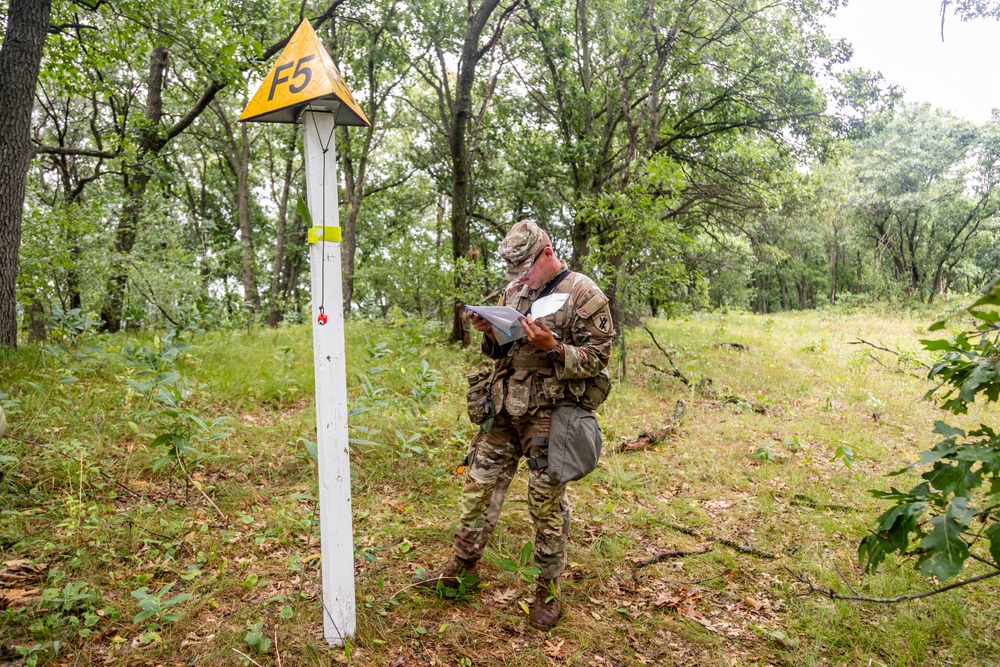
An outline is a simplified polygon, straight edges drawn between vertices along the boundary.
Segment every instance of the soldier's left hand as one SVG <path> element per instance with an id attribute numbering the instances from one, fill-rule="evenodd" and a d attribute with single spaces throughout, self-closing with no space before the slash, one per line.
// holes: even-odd
<path id="1" fill-rule="evenodd" d="M 546 351 L 556 348 L 558 344 L 553 333 L 550 328 L 540 321 L 536 321 L 529 315 L 527 319 L 523 317 L 519 320 L 525 330 L 529 342 L 537 348 Z"/>

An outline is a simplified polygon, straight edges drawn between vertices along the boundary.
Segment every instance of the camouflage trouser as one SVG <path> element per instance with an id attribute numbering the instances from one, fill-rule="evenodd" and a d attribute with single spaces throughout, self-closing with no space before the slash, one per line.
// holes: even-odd
<path id="1" fill-rule="evenodd" d="M 496 526 L 508 487 L 517 469 L 521 455 L 529 459 L 547 455 L 547 441 L 550 425 L 550 410 L 541 410 L 535 414 L 513 419 L 505 415 L 498 416 L 489 432 L 479 438 L 467 475 L 460 501 L 461 516 L 455 536 L 455 552 L 460 559 L 475 561 L 482 557 L 486 545 Z M 549 580 L 558 577 L 565 569 L 570 523 L 570 512 L 565 483 L 557 483 L 549 478 L 547 469 L 529 470 L 529 508 L 536 532 L 534 544 L 534 564 L 541 569 L 541 576 Z"/>

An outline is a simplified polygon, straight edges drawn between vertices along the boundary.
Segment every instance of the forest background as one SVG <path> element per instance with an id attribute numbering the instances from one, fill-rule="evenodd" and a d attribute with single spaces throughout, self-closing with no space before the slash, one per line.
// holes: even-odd
<path id="1" fill-rule="evenodd" d="M 998 274 L 1000 115 L 980 126 L 929 105 L 908 103 L 879 73 L 851 68 L 851 46 L 824 33 L 839 0 L 575 0 L 571 2 L 283 2 L 10 0 L 0 21 L 0 404 L 11 418 L 11 446 L 1 454 L 0 548 L 19 558 L 4 561 L 0 656 L 35 665 L 69 658 L 148 665 L 180 652 L 226 664 L 236 650 L 280 663 L 279 631 L 301 660 L 397 664 L 397 659 L 501 664 L 528 650 L 536 663 L 607 654 L 612 661 L 701 664 L 721 645 L 730 664 L 851 662 L 988 664 L 996 585 L 898 613 L 792 602 L 803 591 L 865 601 L 941 584 L 960 586 L 1000 575 L 1000 441 L 991 428 L 974 424 L 1000 396 L 998 286 L 960 317 L 926 328 L 931 312 L 947 315 Z M 409 569 L 440 552 L 455 482 L 445 471 L 465 446 L 470 428 L 460 420 L 461 372 L 477 363 L 462 306 L 494 299 L 504 274 L 495 249 L 512 222 L 532 217 L 550 232 L 560 256 L 595 278 L 609 295 L 620 330 L 615 393 L 601 412 L 608 443 L 625 438 L 575 494 L 584 528 L 568 595 L 574 618 L 549 639 L 531 639 L 513 626 L 531 538 L 517 521 L 505 524 L 487 557 L 506 588 L 487 590 L 482 603 L 504 607 L 501 624 L 408 592 Z M 373 124 L 336 132 L 349 364 L 361 625 L 356 652 L 322 653 L 315 632 L 314 566 L 315 486 L 307 359 L 309 301 L 301 127 L 235 123 L 253 89 L 302 18 L 310 18 Z M 927 483 L 875 496 L 894 505 L 875 521 L 865 486 L 914 457 L 940 408 L 953 412 L 964 430 L 937 422 L 941 441 L 919 459 Z M 646 559 L 625 554 L 665 547 L 664 525 L 697 542 L 663 557 L 696 556 L 697 581 L 642 574 Z M 1000 5 L 979 0 L 943 1 L 940 20 L 1000 17 Z M 859 568 L 841 574 L 845 536 L 862 536 Z M 689 527 L 694 520 L 739 535 L 739 542 Z M 880 340 L 852 351 L 846 333 Z M 926 376 L 943 383 L 915 404 Z M 851 588 L 868 571 L 865 596 Z M 9 587 L 24 580 L 45 590 Z"/>
<path id="2" fill-rule="evenodd" d="M 848 302 L 934 300 L 947 291 L 972 292 L 999 263 L 996 186 L 1000 140 L 995 119 L 978 126 L 927 104 L 903 104 L 900 90 L 874 72 L 850 68 L 850 44 L 827 37 L 822 25 L 839 1 L 719 2 L 412 3 L 339 1 L 331 3 L 55 2 L 46 21 L 34 27 L 45 38 L 30 119 L 30 144 L 4 154 L 5 165 L 27 169 L 23 208 L 12 193 L 0 203 L 1 342 L 14 346 L 19 318 L 22 334 L 38 340 L 48 328 L 86 320 L 104 328 L 299 322 L 309 302 L 300 128 L 233 122 L 300 16 L 311 18 L 374 125 L 338 133 L 345 310 L 359 317 L 380 317 L 395 309 L 418 317 L 452 321 L 451 340 L 469 342 L 460 303 L 481 301 L 496 291 L 503 273 L 495 248 L 512 221 L 530 217 L 549 230 L 562 257 L 596 278 L 612 299 L 618 320 L 634 324 L 641 315 L 729 306 L 764 313 Z M 947 12 L 991 11 L 989 6 L 947 8 Z M 25 76 L 11 76 L 4 85 L 26 87 Z"/>

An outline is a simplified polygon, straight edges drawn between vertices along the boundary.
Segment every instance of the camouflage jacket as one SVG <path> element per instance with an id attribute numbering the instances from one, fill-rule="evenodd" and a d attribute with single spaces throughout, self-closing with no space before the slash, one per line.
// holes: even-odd
<path id="1" fill-rule="evenodd" d="M 540 320 L 558 335 L 558 341 L 564 344 L 565 362 L 555 360 L 523 338 L 504 346 L 484 335 L 482 352 L 497 362 L 497 378 L 492 387 L 493 402 L 498 411 L 502 405 L 511 416 L 535 413 L 540 408 L 577 403 L 595 380 L 610 385 L 605 369 L 608 363 L 615 332 L 607 297 L 591 279 L 581 273 L 569 272 L 550 294 L 566 293 L 570 296 L 560 310 Z M 513 282 L 504 291 L 498 305 L 508 305 L 523 313 L 527 313 L 540 292 Z"/>

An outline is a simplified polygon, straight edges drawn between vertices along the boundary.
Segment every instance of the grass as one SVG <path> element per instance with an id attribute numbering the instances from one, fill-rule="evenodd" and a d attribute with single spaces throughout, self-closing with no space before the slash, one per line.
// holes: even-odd
<path id="1" fill-rule="evenodd" d="M 931 316 L 824 311 L 770 316 L 727 314 L 648 322 L 660 343 L 674 349 L 680 370 L 691 379 L 712 378 L 705 392 L 648 368 L 664 360 L 643 330 L 628 332 L 626 369 L 600 414 L 608 447 L 668 425 L 678 399 L 688 406 L 676 433 L 647 450 L 605 456 L 596 472 L 570 488 L 573 516 L 569 571 L 561 586 L 566 618 L 548 635 L 528 628 L 522 608 L 534 586 L 493 563 L 503 557 L 514 560 L 532 536 L 523 469 L 512 485 L 505 512 L 480 572 L 482 588 L 455 602 L 407 587 L 415 568 L 437 565 L 449 555 L 460 480 L 451 474 L 473 432 L 464 415 L 465 374 L 485 364 L 479 354 L 443 345 L 445 332 L 436 326 L 388 322 L 347 324 L 351 408 L 370 408 L 352 420 L 352 475 L 359 631 L 348 649 L 327 647 L 322 638 L 321 608 L 309 582 L 320 583 L 315 467 L 306 444 L 313 436 L 311 341 L 308 328 L 200 334 L 171 362 L 187 395 L 181 405 L 203 420 L 228 416 L 229 438 L 197 442 L 200 453 L 185 455 L 188 475 L 171 463 L 150 469 L 165 451 L 149 438 L 166 422 L 128 382 L 143 379 L 120 353 L 125 338 L 98 338 L 53 354 L 31 349 L 0 353 L 0 390 L 12 433 L 61 452 L 5 438 L 1 454 L 18 459 L 0 464 L 0 548 L 8 575 L 20 566 L 25 588 L 38 587 L 43 595 L 4 609 L 0 618 L 0 663 L 85 665 L 249 664 L 234 648 L 261 665 L 534 665 L 990 665 L 1000 656 L 998 586 L 991 581 L 921 601 L 886 607 L 803 596 L 787 570 L 801 571 L 822 585 L 880 596 L 931 588 L 907 563 L 891 563 L 875 576 L 862 575 L 855 556 L 856 545 L 881 510 L 866 490 L 890 486 L 884 476 L 935 442 L 931 430 L 941 411 L 919 399 L 928 387 L 918 371 L 868 347 L 848 344 L 858 336 L 921 356 L 919 345 Z M 767 560 L 675 531 L 666 524 L 687 526 L 780 556 Z M 712 551 L 637 569 L 632 561 L 662 550 L 699 550 L 707 545 Z M 985 418 L 981 408 L 958 424 Z M 744 351 L 715 343 L 742 343 Z"/>

